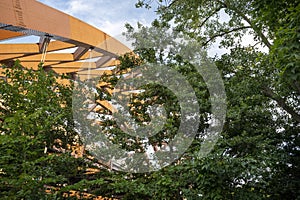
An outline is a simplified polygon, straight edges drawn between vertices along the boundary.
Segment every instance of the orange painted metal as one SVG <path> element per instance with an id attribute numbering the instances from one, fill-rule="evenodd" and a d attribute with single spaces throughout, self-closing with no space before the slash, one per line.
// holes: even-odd
<path id="1" fill-rule="evenodd" d="M 21 36 L 25 37 L 29 35 L 39 36 L 38 37 L 51 39 L 49 45 L 41 43 L 31 44 L 0 44 L 0 62 L 5 63 L 9 60 L 13 60 L 17 59 L 21 60 L 24 66 L 31 67 L 35 61 L 37 66 L 41 60 L 43 61 L 42 57 L 45 57 L 44 66 L 53 69 L 61 64 L 74 63 L 75 67 L 65 65 L 65 72 L 60 66 L 60 73 L 76 73 L 79 68 L 78 65 L 89 66 L 83 60 L 90 58 L 97 58 L 91 66 L 104 67 L 111 61 L 107 56 L 112 59 L 117 58 L 121 55 L 131 50 L 120 42 L 102 31 L 80 20 L 60 11 L 34 0 L 2 0 L 0 3 L 0 41 L 16 38 Z M 73 52 L 63 54 L 55 51 L 65 49 Z M 46 45 L 47 49 L 40 49 Z M 81 59 L 81 62 L 75 62 Z M 105 59 L 100 60 L 103 56 Z"/>

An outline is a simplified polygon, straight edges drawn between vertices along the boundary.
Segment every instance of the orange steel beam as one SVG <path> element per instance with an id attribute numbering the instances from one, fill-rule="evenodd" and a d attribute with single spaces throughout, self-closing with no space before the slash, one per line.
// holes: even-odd
<path id="1" fill-rule="evenodd" d="M 1 14 L 0 18 L 0 22 L 7 25 L 4 30 L 15 30 L 19 28 L 16 32 L 27 33 L 31 31 L 33 35 L 42 36 L 46 35 L 54 39 L 74 44 L 80 46 L 93 47 L 96 51 L 105 52 L 111 55 L 116 55 L 124 53 L 129 50 L 126 46 L 102 31 L 86 23 L 62 12 L 52 8 L 34 0 L 17 0 L 13 1 L 9 0 L 2 0 L 0 4 L 0 10 Z"/>
<path id="2" fill-rule="evenodd" d="M 36 44 L 0 44 L 0 55 L 3 54 L 27 54 L 36 53 L 38 50 L 38 45 Z"/>
<path id="3" fill-rule="evenodd" d="M 132 51 L 130 49 L 112 37 L 98 29 L 82 21 L 64 13 L 34 0 L 2 0 L 0 3 L 0 41 L 10 39 L 22 36 L 34 35 L 40 37 L 40 41 L 35 44 L 0 44 L 0 63 L 6 63 L 10 60 L 19 59 L 25 67 L 33 68 L 37 68 L 38 63 L 44 58 L 44 66 L 55 70 L 62 73 L 75 73 L 82 68 L 93 68 L 110 66 L 112 62 L 117 63 L 112 58 L 117 58 L 124 53 Z M 60 53 L 55 51 L 66 49 L 71 49 L 76 48 L 73 53 Z M 92 61 L 87 61 L 91 58 L 99 58 Z M 33 66 L 36 62 L 36 67 Z"/>
<path id="4" fill-rule="evenodd" d="M 47 55 L 47 61 L 56 61 L 60 62 L 67 61 L 71 62 L 74 61 L 73 58 L 73 54 L 71 53 L 56 53 L 54 54 L 50 53 L 48 54 Z M 31 56 L 25 56 L 18 59 L 21 61 L 40 61 L 41 59 L 41 55 L 33 55 Z"/>
<path id="5" fill-rule="evenodd" d="M 39 51 L 39 44 L 25 44 L 27 43 L 21 44 L 17 44 L 15 43 L 11 44 L 7 44 L 3 43 L 5 44 L 0 44 L 0 55 L 3 54 L 31 54 L 29 55 L 36 54 L 40 54 Z M 54 42 L 50 42 L 47 48 L 47 52 L 57 51 L 60 50 L 72 48 L 77 46 L 76 45 L 62 42 L 60 41 L 52 41 Z M 1 30 L 0 32 L 0 38 L 1 36 Z"/>
<path id="6" fill-rule="evenodd" d="M 64 13 L 34 0 L 2 0 L 0 3 L 0 41 L 13 39 L 21 36 L 25 37 L 31 35 L 40 37 L 39 43 L 29 44 L 0 44 L 0 63 L 9 63 L 14 60 L 19 59 L 24 67 L 37 69 L 40 61 L 43 60 L 45 70 L 52 70 L 58 74 L 68 73 L 83 80 L 100 76 L 105 73 L 109 75 L 113 73 L 114 69 L 111 70 L 105 67 L 119 64 L 118 56 L 131 51 L 130 49 L 114 38 L 94 27 L 82 21 Z M 113 112 L 117 110 L 107 101 L 99 101 L 98 103 L 103 107 Z M 68 53 L 56 52 L 61 50 L 68 50 Z M 112 89 L 106 88 L 108 92 L 112 93 Z M 98 83 L 104 85 L 108 83 Z"/>
<path id="7" fill-rule="evenodd" d="M 25 35 L 23 33 L 10 31 L 6 30 L 1 30 L 0 28 L 0 40 L 4 40 L 18 37 Z"/>

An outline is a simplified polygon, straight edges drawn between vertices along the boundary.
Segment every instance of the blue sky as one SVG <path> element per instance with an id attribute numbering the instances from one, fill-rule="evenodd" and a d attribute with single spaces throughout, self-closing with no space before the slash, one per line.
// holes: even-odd
<path id="1" fill-rule="evenodd" d="M 125 26 L 124 28 L 125 23 L 129 23 L 134 26 L 139 22 L 145 25 L 149 25 L 156 17 L 155 10 L 154 8 L 149 10 L 144 8 L 136 8 L 135 3 L 139 0 L 37 0 L 40 2 L 61 11 L 66 13 L 87 23 L 92 25 L 114 37 L 129 46 L 129 44 L 123 36 L 121 36 L 122 32 L 126 31 Z M 15 42 L 17 43 L 38 42 L 39 38 L 34 36 L 24 38 L 16 39 Z M 216 54 L 221 54 L 226 51 L 219 49 L 217 44 L 214 44 L 208 52 L 212 56 Z M 155 4 L 152 6 L 155 7 Z"/>
<path id="2" fill-rule="evenodd" d="M 129 23 L 134 26 L 139 22 L 145 25 L 150 25 L 151 22 L 156 18 L 155 9 L 136 8 L 135 3 L 139 0 L 37 0 L 40 2 L 70 15 L 92 25 L 114 37 L 129 46 L 131 46 L 121 34 L 126 31 L 125 27 L 125 23 Z M 12 42 L 17 43 L 35 43 L 39 41 L 39 37 L 35 36 L 29 36 L 25 37 L 22 37 L 11 40 L 0 41 L 0 43 L 8 43 Z"/>
<path id="3" fill-rule="evenodd" d="M 135 4 L 138 0 L 72 0 L 39 0 L 40 2 L 57 9 L 62 11 L 86 22 L 113 36 L 119 35 L 126 30 L 124 27 L 125 23 L 129 23 L 135 25 L 138 21 L 146 25 L 151 23 L 155 18 L 155 14 L 154 9 L 149 10 L 142 8 L 135 8 Z"/>

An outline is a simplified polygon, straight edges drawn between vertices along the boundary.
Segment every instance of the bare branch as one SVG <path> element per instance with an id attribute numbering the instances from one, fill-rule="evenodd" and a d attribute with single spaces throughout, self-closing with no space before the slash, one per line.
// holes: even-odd
<path id="1" fill-rule="evenodd" d="M 230 33 L 245 29 L 252 28 L 251 26 L 242 26 L 244 27 L 239 27 L 229 30 L 225 31 L 225 30 L 218 34 L 214 35 L 205 42 L 204 41 L 203 46 L 205 46 L 210 42 L 216 38 L 219 37 L 221 37 Z"/>
<path id="2" fill-rule="evenodd" d="M 223 6 L 221 6 L 219 7 L 206 18 L 199 26 L 200 29 L 212 16 L 218 12 L 223 8 L 226 8 Z"/>
<path id="3" fill-rule="evenodd" d="M 264 44 L 270 49 L 272 45 L 271 44 L 268 40 L 266 36 L 261 32 L 257 26 L 253 24 L 249 18 L 241 12 L 237 10 L 236 11 L 243 19 L 249 23 L 249 24 L 261 39 Z"/>
<path id="4" fill-rule="evenodd" d="M 179 0 L 172 0 L 174 1 L 170 3 L 167 7 L 168 8 L 169 8 L 177 2 Z"/>
<path id="5" fill-rule="evenodd" d="M 300 83 L 297 81 L 293 81 L 292 84 L 296 89 L 297 94 L 299 94 L 300 96 Z"/>
<path id="6" fill-rule="evenodd" d="M 272 45 L 271 44 L 268 40 L 267 38 L 257 26 L 253 23 L 252 22 L 243 12 L 231 5 L 227 2 L 223 2 L 220 0 L 218 0 L 216 1 L 225 7 L 233 11 L 238 15 L 244 19 L 251 27 L 261 39 L 264 44 L 270 49 Z"/>
<path id="7" fill-rule="evenodd" d="M 299 123 L 300 123 L 300 115 L 293 110 L 289 105 L 287 105 L 284 99 L 280 97 L 276 94 L 268 87 L 264 87 L 263 92 L 266 96 L 276 101 L 278 105 L 282 108 L 293 117 L 291 118 L 293 119 Z"/>

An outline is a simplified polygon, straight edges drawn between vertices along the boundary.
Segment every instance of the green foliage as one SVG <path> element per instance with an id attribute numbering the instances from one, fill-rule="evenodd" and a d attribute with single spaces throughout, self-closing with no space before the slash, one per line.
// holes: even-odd
<path id="1" fill-rule="evenodd" d="M 139 177 L 142 188 L 147 181 L 147 187 L 154 192 L 147 198 L 170 199 L 186 198 L 192 199 L 298 199 L 300 195 L 296 188 L 299 188 L 299 124 L 300 120 L 299 97 L 299 1 L 206 1 L 174 1 L 159 1 L 158 15 L 159 19 L 154 21 L 152 25 L 157 28 L 171 28 L 197 40 L 207 47 L 218 38 L 222 47 L 230 48 L 230 52 L 214 60 L 222 74 L 226 90 L 228 108 L 226 121 L 222 136 L 214 151 L 206 158 L 197 160 L 197 150 L 199 150 L 199 142 L 196 138 L 190 149 L 178 162 L 159 171 Z M 150 44 L 147 39 L 142 39 L 142 46 L 150 47 L 138 52 L 141 57 L 145 58 L 148 62 L 161 61 L 160 58 L 175 59 L 169 53 L 160 56 L 162 52 L 159 46 L 170 37 L 166 33 Z M 144 36 L 151 39 L 157 37 L 151 30 L 139 25 L 137 33 L 131 26 L 127 25 L 129 38 L 138 40 Z M 190 68 L 188 63 L 181 64 L 177 59 L 173 66 L 191 80 L 193 74 L 184 72 Z M 249 37 L 253 36 L 256 43 L 245 47 L 242 43 L 242 39 L 245 35 Z M 149 7 L 153 1 L 142 1 L 138 2 L 137 7 Z M 199 77 L 197 82 L 189 82 L 203 91 L 202 81 Z M 207 96 L 198 96 L 201 107 L 206 101 Z M 267 47 L 268 51 L 261 52 L 261 46 Z M 224 21 L 221 17 L 226 13 L 228 19 Z M 201 112 L 209 113 L 209 106 Z M 204 125 L 208 118 L 203 118 Z M 153 47 L 156 41 L 158 45 Z"/>
<path id="2" fill-rule="evenodd" d="M 82 173 L 77 168 L 83 164 L 82 159 L 76 159 L 71 156 L 70 145 L 77 141 L 72 118 L 70 105 L 71 100 L 72 86 L 67 86 L 59 84 L 54 74 L 46 73 L 41 67 L 36 71 L 24 69 L 17 60 L 13 67 L 9 68 L 2 66 L 6 71 L 4 73 L 6 80 L 1 80 L 0 87 L 0 133 L 0 167 L 1 171 L 0 176 L 0 193 L 1 199 L 52 199 L 51 195 L 46 193 L 46 188 L 60 188 L 63 184 L 67 185 L 72 183 L 74 178 Z"/>
<path id="3" fill-rule="evenodd" d="M 300 130 L 299 89 L 299 2 L 290 0 L 284 1 L 267 0 L 201 1 L 189 0 L 185 1 L 174 0 L 170 1 L 158 1 L 158 17 L 149 28 L 139 24 L 137 30 L 128 24 L 126 36 L 135 41 L 136 55 L 127 54 L 120 58 L 121 64 L 117 67 L 115 76 L 103 75 L 100 80 L 108 84 L 97 87 L 96 100 L 111 100 L 111 95 L 106 89 L 113 89 L 122 75 L 127 73 L 131 69 L 146 63 L 166 65 L 184 75 L 196 94 L 200 108 L 200 115 L 199 133 L 188 150 L 172 164 L 158 171 L 140 174 L 120 172 L 100 163 L 95 159 L 78 159 L 71 157 L 67 147 L 77 140 L 71 113 L 71 99 L 72 87 L 58 85 L 53 74 L 47 74 L 40 68 L 37 72 L 22 69 L 18 63 L 6 72 L 9 82 L 2 81 L 0 85 L 1 106 L 0 117 L 0 195 L 5 199 L 63 199 L 62 193 L 72 190 L 121 199 L 299 199 L 300 176 L 299 135 Z M 147 144 L 160 147 L 164 142 L 171 140 L 177 132 L 180 121 L 180 109 L 176 96 L 167 88 L 153 84 L 148 84 L 142 87 L 145 92 L 132 96 L 129 106 L 131 115 L 138 124 L 149 123 L 150 118 L 146 111 L 149 105 L 159 104 L 164 105 L 168 118 L 161 131 L 147 140 L 125 134 L 112 118 L 102 117 L 113 114 L 108 110 L 102 109 L 97 112 L 102 119 L 100 126 L 102 133 L 112 142 L 129 151 L 145 153 Z M 220 38 L 220 46 L 228 48 L 229 52 L 212 60 L 219 69 L 224 82 L 227 98 L 227 110 L 226 121 L 220 139 L 210 154 L 204 158 L 199 155 L 202 140 L 201 133 L 207 129 L 211 116 L 211 108 L 207 86 L 191 62 L 181 56 L 185 45 L 191 45 L 195 51 L 208 46 Z M 174 35 L 189 36 L 193 42 L 183 44 L 173 41 Z M 45 186 L 59 187 L 61 191 L 53 191 L 52 196 L 45 193 Z M 139 0 L 136 7 L 150 7 L 153 1 Z M 257 44 L 243 45 L 244 36 L 252 37 Z M 54 147 L 67 150 L 64 152 L 44 153 L 45 147 L 49 150 Z M 101 170 L 89 175 L 84 173 L 87 167 Z M 176 32 L 168 32 L 172 28 Z M 262 52 L 262 47 L 268 49 Z"/>

